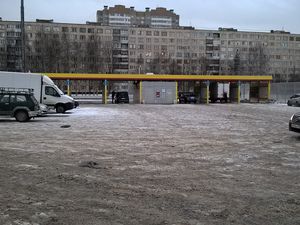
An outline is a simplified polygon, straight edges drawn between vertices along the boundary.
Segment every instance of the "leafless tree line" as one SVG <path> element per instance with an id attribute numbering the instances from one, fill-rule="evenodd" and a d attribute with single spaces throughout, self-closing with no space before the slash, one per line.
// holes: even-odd
<path id="1" fill-rule="evenodd" d="M 26 39 L 26 70 L 33 72 L 54 72 L 77 73 L 112 73 L 114 68 L 113 59 L 113 40 L 104 40 L 100 37 L 95 35 L 84 36 L 83 40 L 78 34 L 78 39 L 74 39 L 70 34 L 66 33 L 60 34 L 41 31 L 35 34 L 34 40 Z M 263 75 L 270 74 L 271 69 L 269 55 L 265 46 L 258 44 L 245 49 L 241 49 L 237 48 L 234 52 L 234 57 L 225 56 L 225 58 L 215 59 L 206 55 L 193 54 L 192 50 L 186 50 L 181 58 L 169 55 L 167 50 L 162 52 L 154 57 L 138 57 L 136 60 L 138 67 L 137 73 L 174 74 L 184 74 L 191 75 L 195 74 L 246 75 Z M 11 49 L 9 46 L 0 50 L 0 70 L 11 70 L 19 64 L 17 63 L 12 63 L 14 56 L 17 60 L 17 53 L 10 53 Z M 300 78 L 295 67 L 293 72 L 291 68 L 285 72 L 280 71 L 277 73 L 272 70 L 272 74 L 275 81 L 298 81 Z"/>
<path id="2" fill-rule="evenodd" d="M 33 72 L 44 72 L 79 73 L 112 73 L 112 44 L 108 41 L 102 41 L 98 36 L 90 36 L 82 40 L 72 40 L 69 35 L 63 34 L 61 37 L 57 34 L 50 34 L 42 32 L 38 32 L 35 39 L 31 44 L 27 40 L 26 51 L 26 70 Z"/>
<path id="3" fill-rule="evenodd" d="M 248 51 L 242 52 L 237 49 L 235 53 L 233 58 L 217 59 L 219 58 L 208 57 L 204 54 L 196 57 L 192 57 L 192 54 L 184 54 L 184 58 L 177 58 L 171 57 L 166 54 L 162 54 L 157 57 L 150 59 L 145 59 L 141 57 L 137 58 L 137 63 L 140 68 L 143 68 L 143 73 L 151 72 L 157 74 L 177 74 L 194 75 L 198 74 L 225 75 L 265 75 L 269 73 L 270 69 L 269 59 L 266 50 L 263 46 L 258 45 L 254 47 L 249 48 Z"/>
<path id="4" fill-rule="evenodd" d="M 258 45 L 254 47 L 251 47 L 245 51 L 241 51 L 238 49 L 234 52 L 234 56 L 233 59 L 222 59 L 221 61 L 221 65 L 220 74 L 237 75 L 265 75 L 269 73 L 270 69 L 269 59 L 265 49 L 262 45 Z"/>

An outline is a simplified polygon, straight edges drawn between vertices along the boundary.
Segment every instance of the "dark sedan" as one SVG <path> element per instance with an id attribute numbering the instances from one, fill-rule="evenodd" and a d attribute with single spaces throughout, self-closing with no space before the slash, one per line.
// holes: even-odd
<path id="1" fill-rule="evenodd" d="M 300 133 L 300 113 L 295 113 L 291 118 L 289 122 L 289 130 L 292 131 Z"/>
<path id="2" fill-rule="evenodd" d="M 300 106 L 300 94 L 296 94 L 292 96 L 291 96 L 287 103 L 288 106 Z"/>
<path id="3" fill-rule="evenodd" d="M 196 104 L 194 103 L 197 103 L 197 100 L 195 94 L 191 92 L 180 92 L 179 94 L 179 98 L 178 100 L 180 104 L 192 103 Z"/>
<path id="4" fill-rule="evenodd" d="M 123 103 L 129 103 L 129 97 L 128 92 L 124 91 L 120 92 L 117 92 L 115 98 L 115 102 L 116 104 Z"/>

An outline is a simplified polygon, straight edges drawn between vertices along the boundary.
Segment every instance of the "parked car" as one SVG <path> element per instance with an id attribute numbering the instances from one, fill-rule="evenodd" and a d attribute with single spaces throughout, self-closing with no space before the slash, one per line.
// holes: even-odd
<path id="1" fill-rule="evenodd" d="M 300 93 L 296 94 L 290 97 L 290 98 L 287 103 L 288 106 L 300 106 Z"/>
<path id="2" fill-rule="evenodd" d="M 292 131 L 300 133 L 300 113 L 295 113 L 291 118 L 289 122 L 289 130 Z"/>
<path id="3" fill-rule="evenodd" d="M 127 91 L 123 91 L 119 92 L 116 92 L 115 101 L 116 104 L 123 103 L 129 103 L 129 96 Z"/>
<path id="4" fill-rule="evenodd" d="M 30 120 L 30 119 L 35 117 L 41 115 L 40 107 L 38 101 L 35 99 L 34 94 L 32 89 L 8 88 L 0 88 L 0 115 L 3 116 L 8 116 L 15 117 L 17 121 L 21 122 L 25 122 Z"/>
<path id="5" fill-rule="evenodd" d="M 197 101 L 195 94 L 191 92 L 179 92 L 179 97 L 178 101 L 180 104 L 193 103 L 195 104 Z"/>

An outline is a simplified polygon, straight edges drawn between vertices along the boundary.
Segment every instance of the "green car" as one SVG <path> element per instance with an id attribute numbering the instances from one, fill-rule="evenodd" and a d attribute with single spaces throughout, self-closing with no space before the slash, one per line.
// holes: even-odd
<path id="1" fill-rule="evenodd" d="M 21 122 L 25 122 L 30 120 L 30 119 L 40 115 L 40 107 L 38 102 L 35 98 L 33 94 L 33 90 L 29 89 L 3 88 L 0 87 L 0 116 L 6 116 L 15 117 L 17 121 Z"/>

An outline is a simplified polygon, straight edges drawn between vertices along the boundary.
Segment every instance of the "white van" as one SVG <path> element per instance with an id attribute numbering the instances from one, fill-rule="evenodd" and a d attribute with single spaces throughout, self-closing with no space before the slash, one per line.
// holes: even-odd
<path id="1" fill-rule="evenodd" d="M 39 103 L 47 105 L 50 108 L 54 108 L 59 113 L 63 113 L 68 110 L 72 109 L 77 105 L 72 97 L 64 94 L 54 83 L 49 77 L 44 75 L 38 74 L 27 73 L 11 72 L 6 72 L 0 71 L 0 81 L 1 87 L 12 88 L 24 88 L 33 89 L 35 98 L 39 101 Z"/>

